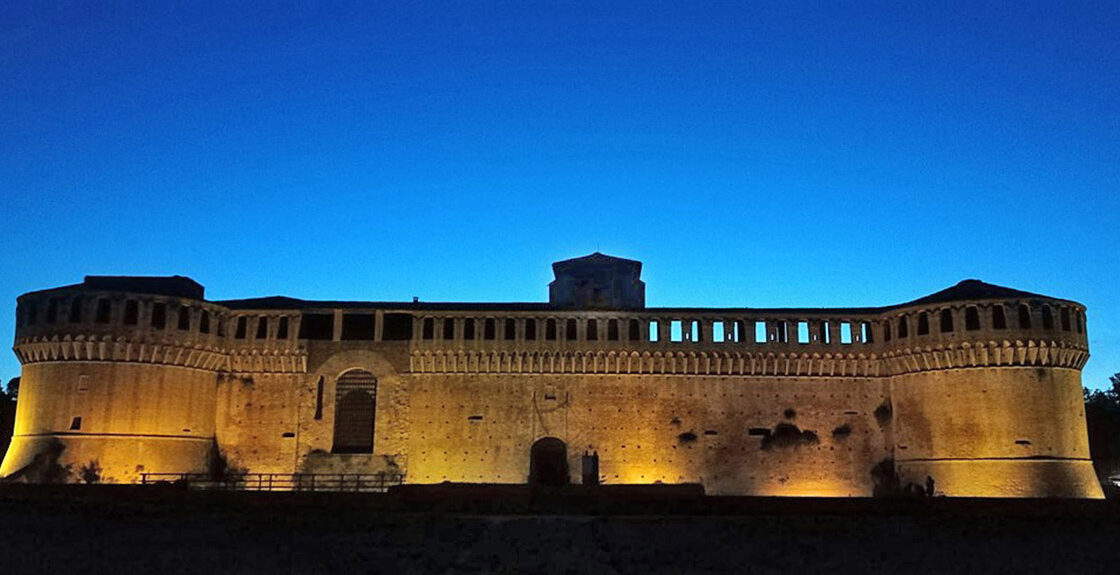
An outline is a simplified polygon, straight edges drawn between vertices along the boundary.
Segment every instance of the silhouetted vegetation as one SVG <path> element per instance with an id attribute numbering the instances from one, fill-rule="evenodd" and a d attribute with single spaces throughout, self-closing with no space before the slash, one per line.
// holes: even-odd
<path id="1" fill-rule="evenodd" d="M 1090 450 L 1095 470 L 1105 489 L 1107 495 L 1114 497 L 1118 495 L 1116 488 L 1108 481 L 1108 477 L 1120 474 L 1120 372 L 1110 377 L 1110 388 L 1102 390 L 1092 390 L 1084 389 L 1086 420 Z"/>
<path id="2" fill-rule="evenodd" d="M 18 393 L 20 382 L 20 377 L 15 377 L 10 379 L 7 383 L 6 388 L 0 392 L 0 460 L 5 455 L 11 441 L 12 436 L 14 432 L 14 423 L 16 408 L 16 400 Z"/>
<path id="3" fill-rule="evenodd" d="M 211 480 L 217 482 L 227 481 L 231 476 L 240 475 L 246 473 L 247 469 L 239 468 L 230 463 L 226 455 L 219 447 L 215 440 L 211 447 L 210 453 L 209 472 Z"/>
<path id="4" fill-rule="evenodd" d="M 102 478 L 102 468 L 97 460 L 92 460 L 81 467 L 78 475 L 82 482 L 86 484 L 97 484 L 101 482 Z"/>

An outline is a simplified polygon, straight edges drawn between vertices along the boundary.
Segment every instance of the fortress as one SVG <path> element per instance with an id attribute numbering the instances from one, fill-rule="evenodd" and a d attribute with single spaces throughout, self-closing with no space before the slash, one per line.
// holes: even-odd
<path id="1" fill-rule="evenodd" d="M 1081 304 L 970 280 L 908 303 L 868 309 L 647 308 L 640 262 L 597 254 L 555 263 L 548 303 L 469 303 L 310 301 L 282 297 L 208 302 L 202 286 L 188 278 L 87 276 L 83 283 L 20 295 L 14 351 L 23 365 L 14 437 L 0 471 L 10 481 L 78 480 L 78 469 L 95 463 L 104 481 L 134 482 L 145 472 L 205 473 L 218 460 L 238 469 L 268 473 L 403 473 L 407 483 L 472 482 L 503 483 L 701 483 L 710 495 L 861 496 L 932 480 L 937 495 L 1006 497 L 1103 497 L 1089 458 L 1079 370 L 1088 358 L 1085 309 Z"/>

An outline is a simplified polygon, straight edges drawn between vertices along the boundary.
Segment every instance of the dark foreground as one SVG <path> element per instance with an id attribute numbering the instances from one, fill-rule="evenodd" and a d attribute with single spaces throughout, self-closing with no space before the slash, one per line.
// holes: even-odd
<path id="1" fill-rule="evenodd" d="M 1053 572 L 1116 573 L 1120 568 L 1120 505 L 1115 501 L 859 500 L 732 498 L 698 497 L 689 492 L 534 493 L 521 489 L 417 491 L 388 495 L 189 492 L 177 489 L 101 486 L 59 488 L 6 486 L 0 489 L 0 567 L 6 573 L 298 573 L 537 572 L 554 573 L 845 572 L 879 570 L 918 572 Z"/>

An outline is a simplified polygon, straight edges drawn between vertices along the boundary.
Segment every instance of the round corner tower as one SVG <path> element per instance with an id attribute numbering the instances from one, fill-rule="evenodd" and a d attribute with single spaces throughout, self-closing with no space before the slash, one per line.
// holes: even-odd
<path id="1" fill-rule="evenodd" d="M 146 471 L 206 472 L 215 436 L 215 396 L 217 377 L 224 355 L 219 348 L 224 324 L 223 309 L 203 300 L 203 287 L 187 277 L 129 277 L 87 276 L 81 284 L 28 293 L 18 297 L 15 351 L 23 367 L 13 440 L 0 469 L 0 475 L 10 480 L 34 482 L 72 482 L 93 476 L 104 482 L 130 482 Z"/>
<path id="2" fill-rule="evenodd" d="M 1078 303 L 1010 289 L 967 279 L 953 287 L 883 313 L 884 357 L 891 375 L 895 464 L 901 484 L 932 485 L 935 493 L 953 496 L 996 497 L 1103 497 L 1089 455 L 1080 372 L 1088 358 L 1085 307 Z"/>

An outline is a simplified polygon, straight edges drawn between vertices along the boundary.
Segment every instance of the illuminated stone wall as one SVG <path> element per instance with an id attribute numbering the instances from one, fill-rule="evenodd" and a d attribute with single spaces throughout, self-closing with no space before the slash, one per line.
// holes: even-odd
<path id="1" fill-rule="evenodd" d="M 559 375 L 525 376 L 481 375 L 474 376 L 434 375 L 414 377 L 411 383 L 411 431 L 407 444 L 409 477 L 415 482 L 523 482 L 528 478 L 530 445 L 541 437 L 558 437 L 568 445 L 568 459 L 573 481 L 579 481 L 582 454 L 595 451 L 600 457 L 600 475 L 605 483 L 700 482 L 714 494 L 871 495 L 873 466 L 890 456 L 885 425 L 876 421 L 874 411 L 888 399 L 883 382 L 874 380 L 796 382 L 764 379 L 611 375 L 574 377 Z M 774 435 L 780 424 L 790 435 Z M 771 433 L 751 435 L 752 429 Z"/>
<path id="2" fill-rule="evenodd" d="M 214 436 L 214 373 L 175 366 L 65 361 L 26 365 L 23 369 L 13 442 L 5 458 L 0 474 L 6 476 L 30 466 L 28 479 L 36 480 L 48 472 L 48 465 L 57 465 L 69 480 L 79 480 L 82 468 L 95 464 L 99 468 L 102 481 L 133 481 L 141 472 L 169 470 L 189 472 L 205 471 Z"/>
<path id="3" fill-rule="evenodd" d="M 957 369 L 893 377 L 891 391 L 898 418 L 896 456 L 900 476 L 905 481 L 924 483 L 927 476 L 935 478 L 935 491 L 948 495 L 991 496 L 1080 496 L 1100 490 L 1089 459 L 1080 376 L 1075 370 L 1035 367 Z"/>

